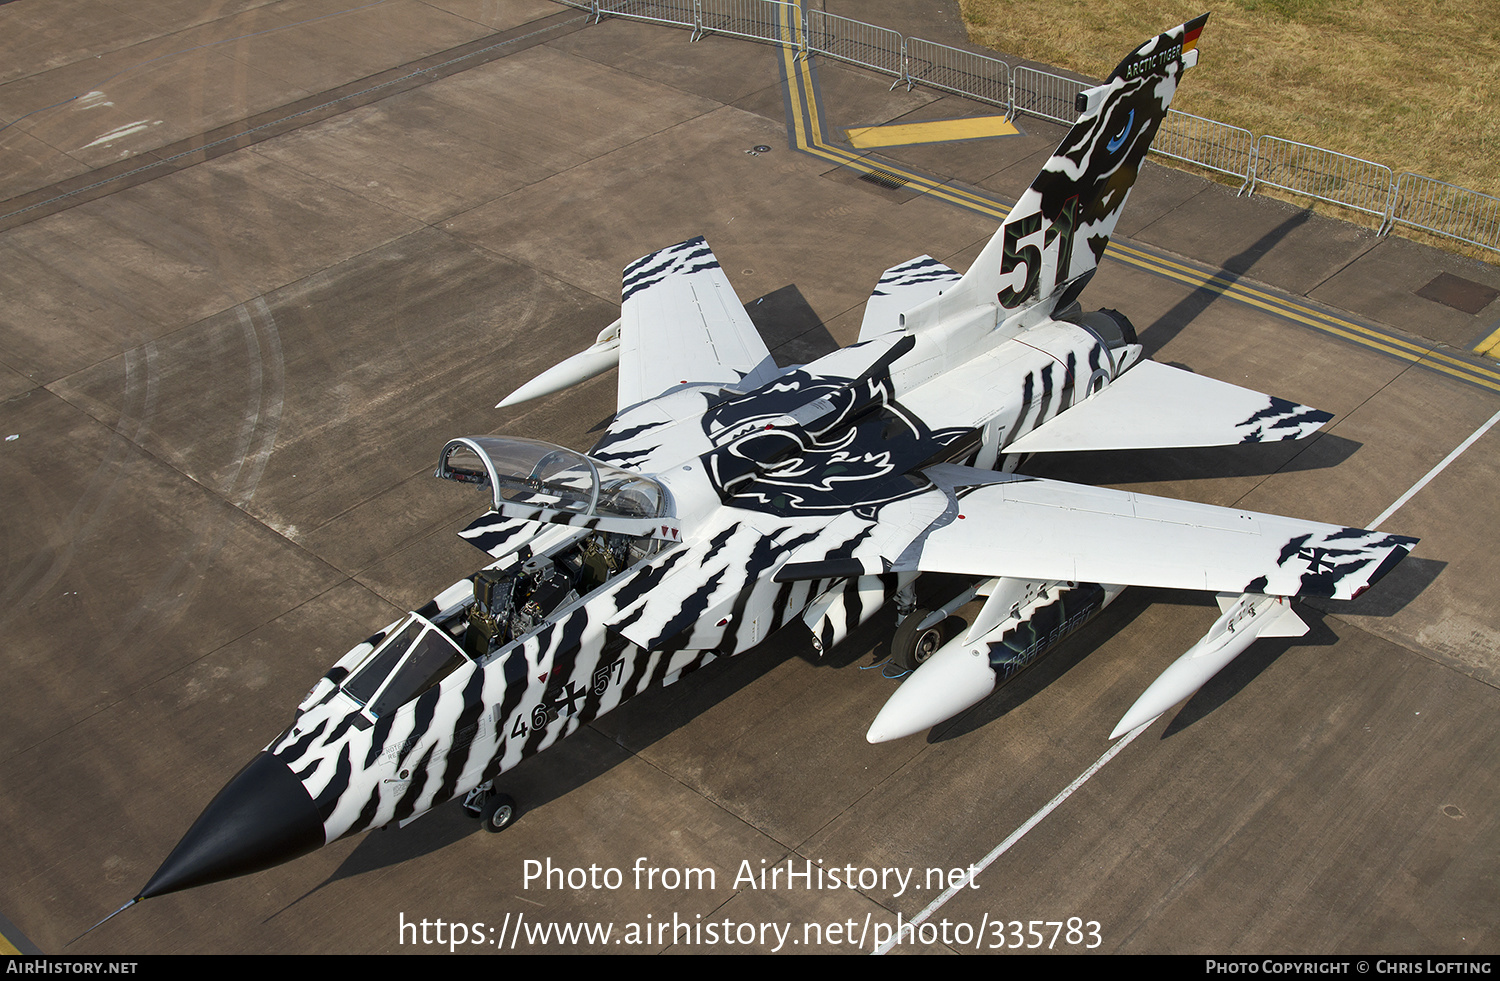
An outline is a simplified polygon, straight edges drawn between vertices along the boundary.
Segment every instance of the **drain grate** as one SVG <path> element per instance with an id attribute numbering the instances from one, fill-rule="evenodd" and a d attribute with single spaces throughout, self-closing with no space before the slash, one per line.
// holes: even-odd
<path id="1" fill-rule="evenodd" d="M 884 188 L 895 190 L 900 189 L 909 183 L 909 179 L 904 177 L 876 170 L 860 174 L 860 179 Z"/>

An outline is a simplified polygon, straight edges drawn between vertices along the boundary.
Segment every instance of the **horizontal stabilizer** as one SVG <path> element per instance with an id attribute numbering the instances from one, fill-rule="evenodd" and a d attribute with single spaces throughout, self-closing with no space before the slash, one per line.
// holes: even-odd
<path id="1" fill-rule="evenodd" d="M 1332 414 L 1160 363 L 1145 360 L 1132 367 L 1107 387 L 1003 448 L 1008 453 L 1198 447 L 1298 439 L 1314 433 L 1332 418 Z"/>

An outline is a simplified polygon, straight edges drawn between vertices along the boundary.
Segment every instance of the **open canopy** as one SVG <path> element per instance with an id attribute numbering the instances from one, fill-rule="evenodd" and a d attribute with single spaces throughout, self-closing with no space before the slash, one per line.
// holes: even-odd
<path id="1" fill-rule="evenodd" d="M 587 516 L 650 519 L 662 516 L 668 498 L 660 484 L 651 478 L 596 461 L 583 453 L 537 440 L 516 437 L 478 436 L 453 439 L 444 447 L 436 477 L 491 487 L 495 511 L 507 504 L 525 505 Z"/>

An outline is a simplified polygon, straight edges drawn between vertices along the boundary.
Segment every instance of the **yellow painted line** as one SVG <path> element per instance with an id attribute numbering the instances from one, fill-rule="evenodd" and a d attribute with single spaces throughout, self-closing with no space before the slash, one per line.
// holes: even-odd
<path id="1" fill-rule="evenodd" d="M 1500 330 L 1499 328 L 1481 341 L 1474 349 L 1477 353 L 1490 357 L 1500 357 Z"/>
<path id="2" fill-rule="evenodd" d="M 1431 349 L 1405 339 L 1380 333 L 1343 319 L 1321 314 L 1239 282 L 1203 272 L 1135 249 L 1113 241 L 1106 254 L 1120 261 L 1189 285 L 1208 290 L 1306 325 L 1339 333 L 1408 360 L 1424 357 L 1431 353 Z"/>
<path id="3" fill-rule="evenodd" d="M 1500 372 L 1458 359 L 1439 350 L 1298 304 L 1296 298 L 1269 293 L 1236 280 L 1198 269 L 1114 241 L 1110 245 L 1105 255 L 1151 273 L 1214 293 L 1413 364 L 1417 364 L 1495 391 L 1500 391 Z M 798 58 L 792 47 L 783 46 L 782 53 L 794 105 L 793 131 L 797 149 L 865 173 L 877 172 L 899 175 L 907 180 L 907 188 L 925 193 L 965 208 L 1003 220 L 1010 208 L 988 198 L 934 181 L 928 177 L 898 166 L 875 166 L 859 155 L 826 143 L 809 63 Z M 1500 357 L 1500 328 L 1478 345 L 1478 351 Z M 784 25 L 790 37 L 801 26 Z"/>
<path id="4" fill-rule="evenodd" d="M 1336 335 L 1409 362 L 1421 362 L 1429 367 L 1500 392 L 1500 373 L 1455 357 L 1435 347 L 1388 334 L 1296 303 L 1292 298 L 1275 295 L 1246 284 L 1203 272 L 1159 256 L 1149 254 L 1118 242 L 1112 242 L 1106 254 L 1120 261 L 1186 284 L 1208 290 L 1287 319 Z"/>
<path id="5" fill-rule="evenodd" d="M 887 166 L 875 167 L 859 156 L 841 148 L 829 145 L 824 139 L 818 100 L 813 95 L 815 88 L 812 82 L 810 64 L 798 58 L 794 46 L 782 46 L 782 59 L 791 90 L 789 94 L 794 102 L 793 127 L 795 144 L 798 149 L 864 173 L 894 173 L 908 180 L 907 187 L 926 193 L 951 203 L 1000 218 L 1008 214 L 1009 209 L 997 203 L 958 188 L 947 187 L 923 175 L 901 168 Z M 800 23 L 790 24 L 786 22 L 787 13 L 791 8 L 786 6 L 782 9 L 783 29 L 800 43 Z"/>
<path id="6" fill-rule="evenodd" d="M 850 144 L 860 149 L 946 142 L 1018 135 L 1019 131 L 1005 116 L 987 116 L 958 119 L 850 128 L 845 131 Z"/>
<path id="7" fill-rule="evenodd" d="M 42 953 L 18 928 L 3 915 L 0 915 L 0 957 L 27 956 Z"/>

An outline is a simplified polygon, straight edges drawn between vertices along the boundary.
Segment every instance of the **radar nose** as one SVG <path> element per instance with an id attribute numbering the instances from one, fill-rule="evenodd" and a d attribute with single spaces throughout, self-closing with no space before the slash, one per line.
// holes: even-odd
<path id="1" fill-rule="evenodd" d="M 144 899 L 267 869 L 313 851 L 324 844 L 324 825 L 312 798 L 292 771 L 272 754 L 262 751 L 224 787 L 197 819 L 136 898 Z"/>

